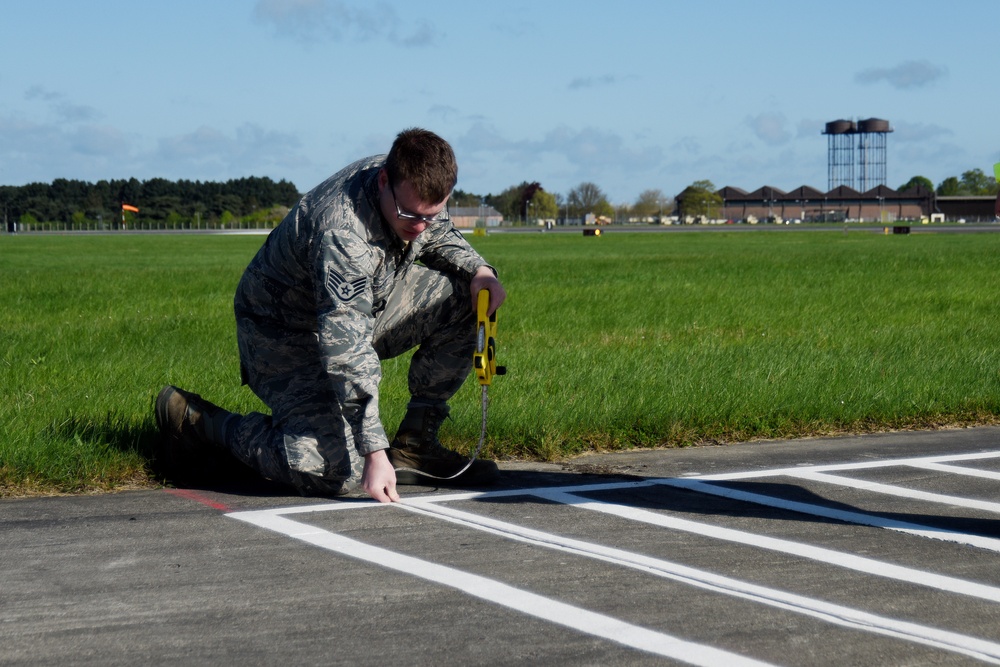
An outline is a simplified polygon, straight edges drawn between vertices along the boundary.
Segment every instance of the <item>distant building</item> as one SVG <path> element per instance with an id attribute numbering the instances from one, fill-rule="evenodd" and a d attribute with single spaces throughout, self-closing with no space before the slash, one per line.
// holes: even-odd
<path id="1" fill-rule="evenodd" d="M 723 201 L 719 217 L 726 220 L 742 221 L 752 217 L 762 221 L 776 219 L 809 222 L 834 221 L 870 221 L 887 222 L 928 218 L 937 211 L 935 193 L 920 186 L 900 192 L 881 185 L 862 193 L 843 184 L 825 193 L 806 185 L 787 192 L 767 185 L 749 193 L 739 188 L 728 186 L 716 191 Z M 678 204 L 684 199 L 682 194 L 677 196 Z"/>
<path id="2" fill-rule="evenodd" d="M 449 213 L 454 225 L 458 228 L 474 228 L 478 226 L 497 227 L 503 222 L 503 215 L 492 206 L 479 206 L 477 207 L 453 207 L 449 208 Z"/>
<path id="3" fill-rule="evenodd" d="M 937 211 L 943 214 L 945 220 L 965 220 L 969 222 L 976 222 L 995 221 L 998 197 L 991 196 L 937 196 L 936 200 L 937 206 Z"/>

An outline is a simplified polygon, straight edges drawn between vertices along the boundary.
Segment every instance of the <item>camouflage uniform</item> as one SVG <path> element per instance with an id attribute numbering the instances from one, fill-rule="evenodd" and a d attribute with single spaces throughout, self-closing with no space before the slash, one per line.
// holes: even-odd
<path id="1" fill-rule="evenodd" d="M 240 459 L 269 479 L 290 483 L 307 493 L 341 493 L 350 491 L 360 479 L 363 455 L 390 447 L 379 414 L 380 359 L 391 358 L 419 345 L 409 368 L 410 407 L 443 405 L 458 390 L 471 369 L 475 323 L 468 284 L 477 269 L 487 264 L 450 223 L 433 223 L 414 241 L 406 245 L 387 224 L 380 211 L 377 177 L 386 156 L 375 156 L 350 165 L 305 195 L 273 232 L 247 268 L 239 284 L 234 303 L 243 379 L 273 412 L 270 416 L 254 413 L 242 417 L 229 432 L 226 445 Z"/>

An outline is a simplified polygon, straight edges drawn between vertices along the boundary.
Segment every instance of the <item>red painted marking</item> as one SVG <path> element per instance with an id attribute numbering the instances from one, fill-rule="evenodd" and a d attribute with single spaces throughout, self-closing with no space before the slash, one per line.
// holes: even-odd
<path id="1" fill-rule="evenodd" d="M 229 512 L 234 511 L 228 505 L 213 500 L 200 492 L 188 489 L 173 489 L 169 488 L 164 491 L 173 495 L 195 501 L 212 508 L 225 512 Z"/>

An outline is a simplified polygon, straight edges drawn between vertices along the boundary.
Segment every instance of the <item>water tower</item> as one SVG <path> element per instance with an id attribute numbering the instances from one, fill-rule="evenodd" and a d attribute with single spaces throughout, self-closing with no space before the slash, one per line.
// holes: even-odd
<path id="1" fill-rule="evenodd" d="M 888 121 L 874 118 L 856 122 L 844 120 L 828 122 L 824 132 L 828 137 L 828 189 L 831 190 L 842 185 L 864 192 L 880 185 L 885 185 L 887 176 L 886 161 L 887 134 L 893 131 Z M 855 145 L 857 149 L 857 159 L 855 163 Z"/>
<path id="2" fill-rule="evenodd" d="M 854 136 L 858 130 L 854 121 L 842 120 L 827 122 L 824 134 L 828 135 L 828 191 L 843 185 L 854 188 Z"/>

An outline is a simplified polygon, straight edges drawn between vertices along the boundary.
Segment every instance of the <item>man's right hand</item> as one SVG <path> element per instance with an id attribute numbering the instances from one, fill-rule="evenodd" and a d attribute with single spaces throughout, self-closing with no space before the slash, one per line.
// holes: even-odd
<path id="1" fill-rule="evenodd" d="M 492 315 L 503 302 L 506 297 L 506 293 L 502 285 L 488 266 L 481 266 L 476 272 L 470 283 L 470 289 L 472 300 L 472 310 L 476 313 L 478 306 L 478 294 L 483 289 L 488 290 L 490 295 L 490 306 L 487 314 Z"/>
<path id="2" fill-rule="evenodd" d="M 396 491 L 396 478 L 394 469 L 388 457 L 386 450 L 380 450 L 365 456 L 361 485 L 363 489 L 370 497 L 384 503 L 397 502 L 401 499 Z"/>

